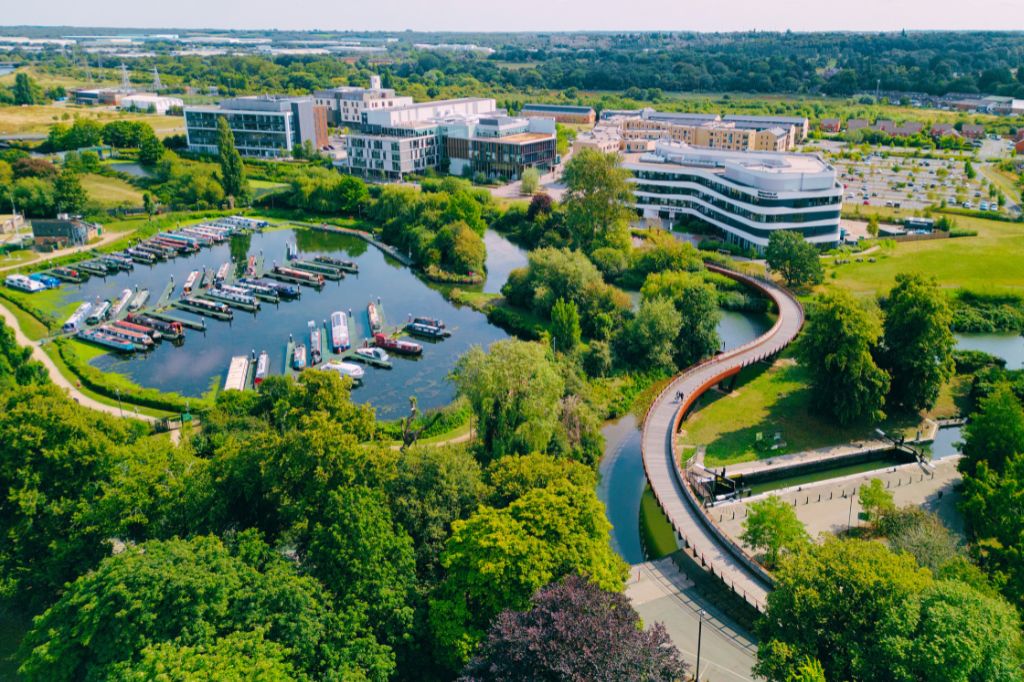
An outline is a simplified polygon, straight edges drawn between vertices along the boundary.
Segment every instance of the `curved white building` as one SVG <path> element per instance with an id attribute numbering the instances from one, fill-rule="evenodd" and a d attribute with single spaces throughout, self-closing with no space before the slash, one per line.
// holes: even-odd
<path id="1" fill-rule="evenodd" d="M 631 171 L 637 212 L 641 217 L 674 221 L 685 216 L 695 217 L 721 230 L 728 242 L 761 250 L 767 245 L 770 234 L 777 230 L 796 230 L 811 244 L 830 245 L 839 243 L 842 187 L 837 181 L 835 169 L 816 155 L 785 153 L 742 152 L 698 148 L 663 141 L 656 144 L 654 152 L 624 155 L 623 166 Z"/>

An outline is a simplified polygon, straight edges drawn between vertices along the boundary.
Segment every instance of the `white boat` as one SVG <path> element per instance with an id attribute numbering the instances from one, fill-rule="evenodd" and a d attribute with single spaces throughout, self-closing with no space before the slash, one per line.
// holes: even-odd
<path id="1" fill-rule="evenodd" d="M 142 289 L 135 294 L 128 307 L 129 311 L 138 311 L 145 305 L 148 300 L 150 294 L 148 289 Z"/>
<path id="2" fill-rule="evenodd" d="M 376 347 L 363 347 L 355 349 L 354 354 L 373 360 L 386 363 L 390 361 L 390 358 L 386 351 L 382 348 Z"/>
<path id="3" fill-rule="evenodd" d="M 24 275 L 18 274 L 13 274 L 6 277 L 5 282 L 8 287 L 32 293 L 44 290 L 47 288 L 42 282 L 36 281 Z"/>
<path id="4" fill-rule="evenodd" d="M 346 314 L 341 311 L 337 311 L 331 314 L 330 322 L 331 336 L 330 342 L 332 351 L 336 353 L 346 350 L 350 347 L 350 343 L 348 326 Z"/>
<path id="5" fill-rule="evenodd" d="M 326 371 L 332 371 L 337 373 L 343 377 L 350 377 L 356 382 L 361 382 L 366 371 L 360 365 L 334 360 L 321 364 L 319 369 Z"/>
<path id="6" fill-rule="evenodd" d="M 254 385 L 259 386 L 266 377 L 269 371 L 269 355 L 266 351 L 262 351 L 259 356 L 257 362 L 254 379 Z"/>
<path id="7" fill-rule="evenodd" d="M 116 318 L 126 308 L 133 297 L 135 293 L 130 289 L 124 289 L 117 301 L 113 303 L 110 313 L 110 318 Z"/>
<path id="8" fill-rule="evenodd" d="M 194 270 L 188 276 L 182 290 L 186 294 L 191 294 L 194 288 L 195 288 L 200 277 L 200 273 L 198 270 Z"/>
<path id="9" fill-rule="evenodd" d="M 247 375 L 249 364 L 249 359 L 245 356 L 234 356 L 231 360 L 225 381 L 224 390 L 244 390 L 245 386 L 245 380 Z"/>

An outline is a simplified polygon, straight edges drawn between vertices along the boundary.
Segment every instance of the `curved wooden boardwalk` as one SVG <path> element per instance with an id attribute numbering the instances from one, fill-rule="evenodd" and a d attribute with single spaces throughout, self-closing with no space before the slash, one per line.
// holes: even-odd
<path id="1" fill-rule="evenodd" d="M 684 544 L 685 550 L 741 597 L 760 610 L 764 610 L 769 584 L 767 574 L 743 555 L 699 509 L 699 503 L 686 485 L 676 459 L 675 437 L 679 424 L 689 408 L 705 391 L 749 365 L 775 355 L 787 346 L 796 336 L 803 324 L 804 314 L 801 305 L 791 293 L 772 283 L 714 266 L 709 265 L 708 269 L 756 288 L 775 301 L 779 314 L 776 324 L 763 335 L 749 343 L 693 366 L 679 374 L 654 400 L 644 420 L 641 448 L 645 472 L 657 501 Z M 681 391 L 684 397 L 681 403 L 675 396 Z"/>

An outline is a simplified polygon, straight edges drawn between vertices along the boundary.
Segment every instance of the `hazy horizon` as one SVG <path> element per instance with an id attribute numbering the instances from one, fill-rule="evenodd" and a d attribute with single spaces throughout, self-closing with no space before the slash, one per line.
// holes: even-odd
<path id="1" fill-rule="evenodd" d="M 385 8 L 368 2 L 346 7 L 323 0 L 287 4 L 270 0 L 231 0 L 215 3 L 193 0 L 182 0 L 168 5 L 106 0 L 51 0 L 43 5 L 18 5 L 6 9 L 0 26 L 77 27 L 82 28 L 220 30 L 418 31 L 451 32 L 695 31 L 700 32 L 791 31 L 806 32 L 838 31 L 849 32 L 968 30 L 1005 31 L 1024 30 L 1024 3 L 1007 0 L 977 0 L 966 13 L 962 4 L 946 1 L 914 0 L 862 0 L 854 11 L 821 12 L 803 0 L 780 0 L 766 5 L 762 0 L 730 0 L 728 13 L 711 4 L 684 5 L 675 0 L 648 0 L 642 13 L 625 10 L 619 4 L 603 7 L 581 0 L 524 0 L 482 10 L 480 0 L 393 0 Z"/>

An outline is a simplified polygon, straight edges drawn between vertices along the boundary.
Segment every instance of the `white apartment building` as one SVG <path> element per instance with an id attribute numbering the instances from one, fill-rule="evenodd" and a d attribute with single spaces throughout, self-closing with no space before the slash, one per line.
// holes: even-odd
<path id="1" fill-rule="evenodd" d="M 637 214 L 646 219 L 659 219 L 673 222 L 684 217 L 696 218 L 720 230 L 728 242 L 762 251 L 773 231 L 796 230 L 809 242 L 825 246 L 839 243 L 842 187 L 837 180 L 835 169 L 816 155 L 766 152 L 744 152 L 695 148 L 684 144 L 664 141 L 656 143 L 654 151 L 624 155 L 623 166 L 631 172 Z"/>

